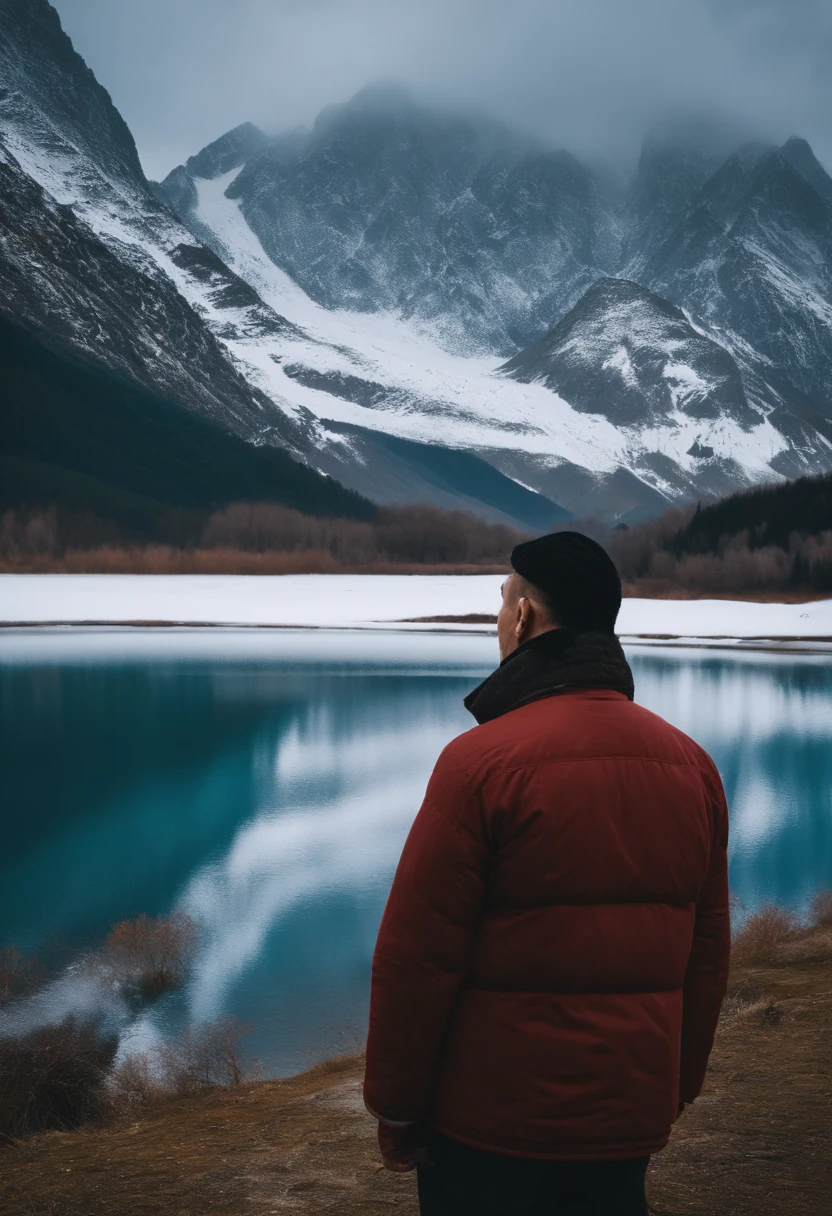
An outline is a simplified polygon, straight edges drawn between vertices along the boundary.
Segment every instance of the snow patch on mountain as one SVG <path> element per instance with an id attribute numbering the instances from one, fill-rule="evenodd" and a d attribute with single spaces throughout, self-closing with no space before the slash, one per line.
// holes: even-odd
<path id="1" fill-rule="evenodd" d="M 239 204 L 225 193 L 233 172 L 212 180 L 196 179 L 198 201 L 194 217 L 211 232 L 216 250 L 222 251 L 230 267 L 254 286 L 261 297 L 303 332 L 274 342 L 281 349 L 266 350 L 264 345 L 231 341 L 227 345 L 239 359 L 257 360 L 274 393 L 324 419 L 376 429 L 421 442 L 437 442 L 439 427 L 445 445 L 482 448 L 507 446 L 581 464 L 597 471 L 613 469 L 626 454 L 626 441 L 606 421 L 576 414 L 564 400 L 546 391 L 507 383 L 492 376 L 498 362 L 495 358 L 458 356 L 434 344 L 417 328 L 394 315 L 327 309 L 315 303 L 270 259 L 240 213 Z M 385 409 L 369 409 L 323 391 L 310 388 L 285 374 L 284 365 L 300 365 L 328 375 L 345 375 L 382 382 L 390 395 Z"/>
<path id="2" fill-rule="evenodd" d="M 213 180 L 195 179 L 198 199 L 195 215 L 234 271 L 253 285 L 260 296 L 298 328 L 293 335 L 275 338 L 273 345 L 280 348 L 279 361 L 258 342 L 228 342 L 238 359 L 260 360 L 263 388 L 323 420 L 359 426 L 418 441 L 478 450 L 512 450 L 544 457 L 551 468 L 568 461 L 596 473 L 608 473 L 622 465 L 639 468 L 638 475 L 672 500 L 678 493 L 672 478 L 638 464 L 654 451 L 695 477 L 702 461 L 689 453 L 694 444 L 712 448 L 717 459 L 732 460 L 743 468 L 749 482 L 772 475 L 768 462 L 786 446 L 782 435 L 762 416 L 748 429 L 727 418 L 703 423 L 676 407 L 661 426 L 617 426 L 599 413 L 577 411 L 563 396 L 540 383 L 521 384 L 496 375 L 497 360 L 456 355 L 430 342 L 420 330 L 394 315 L 326 309 L 314 302 L 271 260 L 241 214 L 237 201 L 225 194 L 234 171 Z M 667 361 L 664 369 L 675 407 L 703 392 L 708 383 L 686 364 L 672 361 L 682 342 L 670 338 L 653 317 L 643 314 L 634 319 L 623 305 L 598 321 L 588 336 L 575 337 L 573 352 L 588 362 L 599 358 L 636 391 L 639 386 L 627 344 L 661 342 Z M 324 375 L 380 383 L 388 390 L 383 404 L 371 408 L 304 383 L 286 372 L 300 368 Z"/>
<path id="3" fill-rule="evenodd" d="M 602 370 L 616 370 L 621 376 L 623 381 L 632 387 L 637 387 L 638 382 L 627 347 L 621 344 L 602 364 Z"/>

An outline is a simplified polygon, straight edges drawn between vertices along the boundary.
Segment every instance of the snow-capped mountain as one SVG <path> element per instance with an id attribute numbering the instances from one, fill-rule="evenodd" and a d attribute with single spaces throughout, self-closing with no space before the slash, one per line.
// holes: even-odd
<path id="1" fill-rule="evenodd" d="M 280 446 L 322 473 L 349 468 L 351 485 L 384 501 L 427 500 L 540 529 L 566 513 L 557 505 L 466 452 L 449 451 L 440 471 L 427 467 L 420 444 L 410 452 L 404 438 L 392 454 L 387 443 L 322 431 L 292 380 L 278 368 L 288 337 L 326 349 L 320 338 L 310 339 L 278 311 L 282 301 L 307 303 L 307 297 L 278 269 L 263 281 L 269 300 L 258 294 L 258 276 L 240 277 L 173 215 L 144 178 L 130 133 L 104 90 L 74 50 L 47 0 L 4 0 L 0 9 L 0 72 L 5 83 L 0 95 L 0 264 L 2 275 L 1 312 L 48 342 L 100 364 L 195 411 L 252 442 Z M 244 128 L 189 162 L 196 171 L 213 172 L 251 152 L 257 141 L 256 129 Z"/>
<path id="2" fill-rule="evenodd" d="M 372 88 L 322 114 L 312 129 L 270 139 L 248 123 L 221 136 L 156 185 L 145 181 L 127 128 L 64 34 L 47 0 L 2 0 L 0 117 L 3 310 L 37 332 L 162 393 L 256 443 L 282 446 L 312 466 L 380 502 L 427 500 L 541 528 L 566 512 L 627 516 L 777 476 L 832 467 L 829 379 L 824 380 L 832 323 L 828 238 L 832 181 L 800 140 L 779 150 L 744 148 L 727 157 L 717 141 L 650 139 L 628 192 L 570 154 L 541 147 L 484 118 L 436 113 L 391 89 Z"/>
<path id="3" fill-rule="evenodd" d="M 152 194 L 141 170 L 132 136 L 107 95 L 72 48 L 53 8 L 41 0 L 3 0 L 0 57 L 4 87 L 0 96 L 0 219 L 2 223 L 3 311 L 16 321 L 192 408 L 251 440 L 275 434 L 281 443 L 289 442 L 291 428 L 286 413 L 252 386 L 228 360 L 224 346 L 203 318 L 225 319 L 243 332 L 271 332 L 287 326 L 207 250 L 195 248 L 193 237 Z"/>
<path id="4" fill-rule="evenodd" d="M 418 105 L 396 89 L 370 87 L 344 105 L 330 107 L 319 116 L 311 133 L 295 132 L 266 144 L 247 160 L 227 190 L 265 250 L 317 302 L 329 308 L 394 312 L 452 332 L 455 349 L 477 353 L 508 352 L 539 334 L 540 318 L 560 315 L 617 255 L 616 227 L 611 205 L 594 174 L 568 153 L 534 145 L 486 119 L 436 113 Z"/>
<path id="5" fill-rule="evenodd" d="M 748 429 L 762 420 L 762 412 L 750 408 L 739 369 L 730 354 L 706 335 L 695 330 L 683 311 L 640 285 L 624 279 L 600 279 L 585 294 L 579 302 L 545 337 L 507 362 L 501 371 L 521 381 L 541 383 L 565 397 L 577 410 L 602 415 L 617 426 L 666 426 L 685 415 L 693 426 L 718 418 Z"/>
<path id="6" fill-rule="evenodd" d="M 749 396 L 741 368 L 729 351 L 695 327 L 681 309 L 637 283 L 620 279 L 603 279 L 592 286 L 575 307 L 542 339 L 507 362 L 500 371 L 522 382 L 542 384 L 571 402 L 574 409 L 601 415 L 618 428 L 649 430 L 656 447 L 636 455 L 635 468 L 677 480 L 688 458 L 691 493 L 707 486 L 712 493 L 726 493 L 743 478 L 743 470 L 767 451 L 771 463 L 781 454 L 781 436 L 770 420 L 772 409 L 758 396 Z M 804 450 L 814 448 L 821 460 L 824 448 L 812 428 L 794 424 Z M 718 435 L 721 440 L 718 451 L 712 442 Z"/>
<path id="7" fill-rule="evenodd" d="M 685 219 L 644 264 L 641 278 L 665 297 L 685 307 L 730 348 L 753 350 L 760 373 L 785 399 L 794 398 L 832 417 L 832 182 L 803 140 L 791 139 L 781 148 L 736 150 L 704 185 Z"/>

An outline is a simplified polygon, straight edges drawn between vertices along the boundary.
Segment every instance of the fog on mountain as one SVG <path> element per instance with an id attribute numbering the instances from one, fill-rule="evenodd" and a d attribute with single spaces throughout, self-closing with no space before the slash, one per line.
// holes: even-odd
<path id="1" fill-rule="evenodd" d="M 586 159 L 461 108 L 424 104 L 396 86 L 371 86 L 321 112 L 311 129 L 272 136 L 245 122 L 198 149 L 159 184 L 144 179 L 130 130 L 66 36 L 48 0 L 6 0 L 0 58 L 8 89 L 0 103 L 3 245 L 6 319 L 25 329 L 29 364 L 63 369 L 39 380 L 38 395 L 48 416 L 82 421 L 78 396 L 58 399 L 55 383 L 76 363 L 123 379 L 152 396 L 160 419 L 172 405 L 257 448 L 278 448 L 307 475 L 305 501 L 316 510 L 333 501 L 332 478 L 352 493 L 341 500 L 345 512 L 369 509 L 355 504 L 428 502 L 520 529 L 541 530 L 557 519 L 590 515 L 630 522 L 738 487 L 832 468 L 832 181 L 804 139 L 748 143 L 726 123 L 666 122 L 649 133 L 629 182 Z M 56 473 L 44 430 L 8 429 L 10 505 L 21 505 L 20 488 L 37 484 L 40 501 L 81 502 L 93 491 L 111 503 L 135 490 L 121 461 L 107 461 L 113 417 L 107 413 L 94 465 L 88 449 L 70 448 L 71 479 Z M 177 499 L 168 460 L 151 497 L 160 509 Z M 146 412 L 130 415 L 136 450 L 153 448 Z M 19 357 L 13 410 L 23 410 L 27 392 Z M 219 490 L 201 509 L 232 501 Z M 275 500 L 295 505 L 276 481 Z"/>

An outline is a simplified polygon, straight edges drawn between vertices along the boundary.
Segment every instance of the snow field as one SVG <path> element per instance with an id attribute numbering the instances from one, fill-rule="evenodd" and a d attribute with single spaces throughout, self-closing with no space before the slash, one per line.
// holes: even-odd
<path id="1" fill-rule="evenodd" d="M 232 576 L 217 575 L 0 575 L 0 624 L 146 623 L 266 626 L 317 628 L 440 630 L 451 628 L 474 632 L 493 632 L 493 626 L 419 622 L 417 618 L 497 613 L 503 576 L 339 575 Z M 625 599 L 617 624 L 623 639 L 651 635 L 656 642 L 726 639 L 828 639 L 832 647 L 832 599 L 802 604 L 754 603 L 741 601 Z"/>

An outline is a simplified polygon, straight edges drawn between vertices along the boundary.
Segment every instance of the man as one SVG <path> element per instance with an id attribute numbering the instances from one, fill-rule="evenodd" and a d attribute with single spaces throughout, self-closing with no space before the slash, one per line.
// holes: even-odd
<path id="1" fill-rule="evenodd" d="M 552 1216 L 556 1213 L 632 1216 L 647 1212 L 643 1180 L 650 1155 L 666 1145 L 674 1119 L 700 1092 L 726 983 L 730 940 L 726 860 L 727 810 L 720 779 L 710 757 L 684 734 L 633 702 L 632 674 L 613 630 L 621 601 L 621 582 L 605 550 L 586 537 L 565 531 L 516 546 L 498 620 L 501 665 L 464 702 L 480 725 L 450 743 L 440 757 L 405 846 L 386 908 L 374 957 L 364 1101 L 378 1120 L 383 1163 L 391 1170 L 417 1169 L 421 1212 L 433 1216 Z"/>

